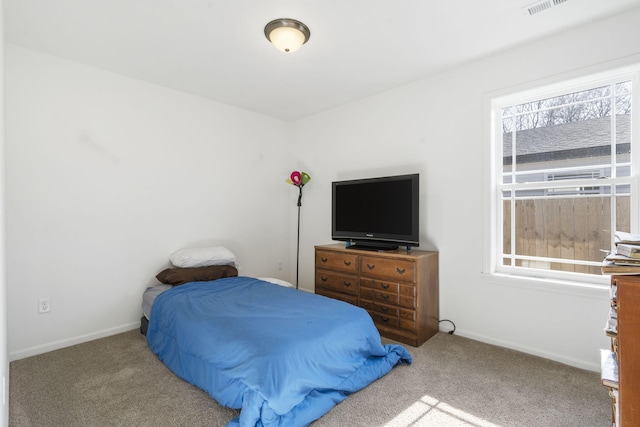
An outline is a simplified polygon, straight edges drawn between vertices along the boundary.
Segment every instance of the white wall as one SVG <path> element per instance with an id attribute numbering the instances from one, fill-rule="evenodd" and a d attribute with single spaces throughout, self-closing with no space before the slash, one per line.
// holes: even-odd
<path id="1" fill-rule="evenodd" d="M 4 35 L 3 0 L 0 0 L 0 41 L 2 44 L 0 47 L 0 361 L 2 396 L 0 400 L 0 426 L 4 426 L 8 425 L 9 372 L 9 366 L 7 342 L 7 297 L 6 274 L 5 227 L 5 158 L 4 154 L 5 146 L 4 105 Z"/>
<path id="2" fill-rule="evenodd" d="M 487 142 L 485 105 L 490 94 L 640 60 L 640 10 L 576 29 L 290 124 L 13 46 L 8 46 L 6 63 L 7 183 L 7 252 L 10 357 L 16 358 L 136 327 L 138 320 L 140 295 L 176 248 L 194 244 L 224 244 L 238 254 L 244 275 L 271 275 L 293 281 L 295 274 L 296 189 L 283 183 L 292 169 L 309 172 L 313 180 L 305 187 L 302 211 L 300 288 L 313 291 L 313 245 L 330 243 L 330 184 L 333 180 L 412 172 L 421 172 L 421 249 L 440 250 L 440 317 L 454 320 L 458 334 L 597 370 L 598 348 L 608 345 L 602 331 L 608 304 L 605 288 L 577 291 L 570 287 L 536 287 L 514 281 L 504 283 L 483 275 L 483 241 Z M 36 308 L 38 297 L 52 297 L 52 313 L 38 316 Z M 279 258 L 285 261 L 283 271 L 275 270 Z"/>
<path id="3" fill-rule="evenodd" d="M 241 274 L 292 279 L 292 266 L 288 264 L 290 253 L 290 217 L 295 202 L 286 181 L 293 161 L 288 149 L 289 125 L 285 122 L 7 44 L 6 51 L 7 195 L 7 244 L 9 355 L 14 359 L 134 328 L 139 325 L 141 296 L 145 287 L 157 283 L 154 276 L 166 266 L 171 252 L 187 246 L 224 245 L 237 254 Z M 37 314 L 37 304 L 39 297 L 51 297 L 51 313 Z M 277 260 L 284 260 L 283 270 L 277 270 Z"/>
<path id="4" fill-rule="evenodd" d="M 609 309 L 605 288 L 577 290 L 570 286 L 550 286 L 514 281 L 497 281 L 483 274 L 483 231 L 487 226 L 487 218 L 484 212 L 488 171 L 486 160 L 489 148 L 486 105 L 490 94 L 555 79 L 640 61 L 640 9 L 529 44 L 364 100 L 335 109 L 295 123 L 293 138 L 299 141 L 295 154 L 306 162 L 315 181 L 310 185 L 305 210 L 303 275 L 307 280 L 303 287 L 312 288 L 313 244 L 330 243 L 330 181 L 399 173 L 419 172 L 421 176 L 421 249 L 437 249 L 440 253 L 440 317 L 454 320 L 458 334 L 547 357 L 584 368 L 599 370 L 599 349 L 608 345 L 602 329 Z"/>

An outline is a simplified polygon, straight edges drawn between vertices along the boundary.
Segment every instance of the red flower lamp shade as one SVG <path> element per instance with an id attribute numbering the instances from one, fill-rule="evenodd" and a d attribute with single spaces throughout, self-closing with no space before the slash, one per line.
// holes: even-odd
<path id="1" fill-rule="evenodd" d="M 302 188 L 309 182 L 311 178 L 309 174 L 305 172 L 301 171 L 292 171 L 289 178 L 287 178 L 286 182 L 295 186 L 299 188 L 299 195 L 298 199 L 297 206 L 301 206 L 302 194 Z"/>
<path id="2" fill-rule="evenodd" d="M 310 175 L 305 172 L 297 171 L 293 171 L 290 175 L 290 177 L 285 181 L 288 183 L 296 186 L 301 187 L 305 185 L 309 182 L 311 178 Z"/>

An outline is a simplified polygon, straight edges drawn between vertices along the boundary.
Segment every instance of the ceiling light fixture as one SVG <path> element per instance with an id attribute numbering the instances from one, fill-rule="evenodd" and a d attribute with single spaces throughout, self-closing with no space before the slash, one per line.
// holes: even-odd
<path id="1" fill-rule="evenodd" d="M 267 39 L 278 49 L 284 52 L 293 52 L 308 41 L 310 37 L 310 30 L 306 25 L 299 21 L 293 19 L 281 18 L 269 22 L 265 27 L 264 32 Z"/>

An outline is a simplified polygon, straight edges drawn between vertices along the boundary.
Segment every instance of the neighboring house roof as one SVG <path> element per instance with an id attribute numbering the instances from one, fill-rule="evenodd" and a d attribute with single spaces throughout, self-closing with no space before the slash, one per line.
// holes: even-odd
<path id="1" fill-rule="evenodd" d="M 516 154 L 518 158 L 517 163 L 527 163 L 574 158 L 601 156 L 610 154 L 611 134 L 610 129 L 611 117 L 605 117 L 596 119 L 581 121 L 520 131 L 516 135 Z M 631 130 L 630 115 L 616 115 L 616 154 L 628 153 L 630 149 L 630 140 Z M 504 164 L 511 164 L 512 136 L 510 132 L 503 135 Z"/>

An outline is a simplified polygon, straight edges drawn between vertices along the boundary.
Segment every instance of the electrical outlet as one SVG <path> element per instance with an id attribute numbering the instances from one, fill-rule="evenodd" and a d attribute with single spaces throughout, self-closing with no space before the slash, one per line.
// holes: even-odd
<path id="1" fill-rule="evenodd" d="M 47 313 L 51 311 L 50 298 L 46 297 L 47 298 L 40 298 L 38 301 L 38 313 L 40 314 Z"/>

